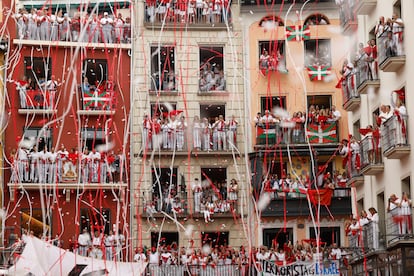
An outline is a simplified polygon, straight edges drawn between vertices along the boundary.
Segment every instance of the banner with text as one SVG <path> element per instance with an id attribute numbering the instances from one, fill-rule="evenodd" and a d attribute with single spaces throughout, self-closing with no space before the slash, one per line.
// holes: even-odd
<path id="1" fill-rule="evenodd" d="M 282 276 L 286 275 L 293 276 L 310 276 L 314 275 L 333 276 L 340 276 L 339 265 L 339 261 L 333 261 L 317 263 L 318 262 L 296 262 L 284 265 L 279 265 L 275 263 L 266 261 L 261 261 L 261 268 L 259 267 L 261 274 L 259 275 L 268 276 Z"/>

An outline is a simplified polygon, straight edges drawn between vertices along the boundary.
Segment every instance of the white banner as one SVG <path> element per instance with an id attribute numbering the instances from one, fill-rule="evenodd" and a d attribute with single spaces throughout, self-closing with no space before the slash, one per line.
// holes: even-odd
<path id="1" fill-rule="evenodd" d="M 309 276 L 313 275 L 334 276 L 339 276 L 340 274 L 338 261 L 331 261 L 327 263 L 301 262 L 295 262 L 290 264 L 279 266 L 272 262 L 262 261 L 261 264 L 262 268 L 261 275 L 266 276 L 282 276 L 286 275 L 293 276 Z"/>
<path id="2" fill-rule="evenodd" d="M 90 258 L 77 255 L 71 252 L 52 245 L 37 238 L 25 236 L 23 239 L 26 243 L 22 254 L 18 257 L 15 265 L 9 268 L 7 275 L 23 275 L 44 276 L 69 275 L 73 276 L 100 275 L 120 276 L 133 275 L 142 275 L 148 263 L 132 262 L 117 262 Z"/>

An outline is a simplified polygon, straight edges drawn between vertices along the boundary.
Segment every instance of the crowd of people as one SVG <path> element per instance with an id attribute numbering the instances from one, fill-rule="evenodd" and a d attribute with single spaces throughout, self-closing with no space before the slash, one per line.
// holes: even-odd
<path id="1" fill-rule="evenodd" d="M 399 98 L 393 109 L 391 105 L 381 105 L 379 109 L 379 114 L 375 116 L 375 125 L 368 125 L 366 128 L 358 130 L 362 136 L 361 142 L 352 134 L 349 139 L 342 139 L 339 149 L 339 153 L 343 158 L 343 167 L 347 170 L 350 175 L 355 176 L 360 175 L 360 171 L 363 166 L 374 164 L 382 163 L 382 151 L 394 146 L 401 146 L 407 144 L 406 122 L 407 112 L 403 99 Z"/>
<path id="2" fill-rule="evenodd" d="M 375 27 L 374 32 L 375 38 L 370 39 L 366 45 L 359 43 L 355 57 L 350 62 L 345 58 L 341 71 L 342 77 L 340 81 L 344 93 L 348 98 L 352 96 L 357 97 L 356 88 L 366 80 L 376 80 L 379 78 L 378 73 L 378 65 L 382 63 L 388 57 L 400 56 L 404 55 L 403 41 L 404 23 L 400 17 L 395 13 L 391 17 L 385 20 L 384 16 L 380 16 L 378 23 Z M 339 89 L 341 85 L 338 84 Z"/>
<path id="3" fill-rule="evenodd" d="M 142 145 L 145 150 L 153 149 L 168 150 L 179 150 L 177 151 L 187 150 L 188 144 L 193 142 L 192 149 L 199 151 L 219 151 L 228 150 L 236 146 L 237 128 L 239 123 L 233 115 L 230 120 L 224 120 L 223 114 L 211 119 L 206 117 L 201 121 L 199 117 L 195 116 L 191 125 L 188 127 L 186 117 L 171 113 L 164 116 L 156 115 L 151 119 L 149 115 L 144 115 L 143 126 Z"/>
<path id="4" fill-rule="evenodd" d="M 181 0 L 146 0 L 146 22 L 155 23 L 167 23 L 172 22 L 194 24 L 209 24 L 229 22 L 230 23 L 231 14 L 230 3 L 228 0 L 193 0 L 189 1 Z"/>
<path id="5" fill-rule="evenodd" d="M 44 6 L 40 9 L 32 8 L 29 13 L 25 8 L 20 8 L 14 16 L 17 24 L 18 38 L 23 39 L 49 41 L 68 41 L 92 43 L 131 43 L 131 21 L 130 17 L 123 18 L 123 15 L 119 12 L 117 16 L 106 12 L 101 13 L 75 12 L 72 17 L 61 9 L 57 9 L 53 11 L 51 7 Z"/>
<path id="6" fill-rule="evenodd" d="M 256 127 L 256 138 L 262 132 L 258 129 L 266 130 L 270 133 L 268 130 L 273 129 L 276 137 L 276 143 L 305 143 L 305 131 L 304 127 L 306 122 L 313 125 L 321 125 L 335 123 L 339 121 L 341 117 L 341 113 L 335 106 L 327 107 L 311 104 L 307 113 L 300 111 L 295 112 L 291 115 L 284 112 L 283 113 L 273 114 L 269 110 L 265 110 L 263 117 L 262 113 L 258 112 L 253 120 Z"/>
<path id="7" fill-rule="evenodd" d="M 325 242 L 318 243 L 313 239 L 307 239 L 292 245 L 290 241 L 282 245 L 268 248 L 268 246 L 252 247 L 250 252 L 243 246 L 236 248 L 224 245 L 212 245 L 208 244 L 204 245 L 202 249 L 187 248 L 183 247 L 179 248 L 175 242 L 170 245 L 164 245 L 154 246 L 150 249 L 145 247 L 137 249 L 133 260 L 139 262 L 144 261 L 148 261 L 150 270 L 155 267 L 168 265 L 170 266 L 178 266 L 182 265 L 194 268 L 198 266 L 204 269 L 215 268 L 222 266 L 236 266 L 239 270 L 243 267 L 249 266 L 253 269 L 260 271 L 263 269 L 263 262 L 269 262 L 280 266 L 299 261 L 310 262 L 327 262 L 338 261 L 346 265 L 348 262 L 349 253 L 342 249 L 335 243 L 328 246 Z"/>
<path id="8" fill-rule="evenodd" d="M 201 66 L 200 69 L 200 75 L 199 88 L 200 92 L 219 91 L 224 91 L 226 88 L 226 82 L 223 69 L 219 65 L 215 64 L 212 65 L 209 61 L 210 60 L 205 60 Z"/>
<path id="9" fill-rule="evenodd" d="M 104 152 L 99 152 L 94 149 L 90 152 L 86 147 L 82 153 L 73 148 L 69 153 L 63 144 L 58 151 L 53 146 L 49 152 L 47 145 L 39 152 L 36 145 L 30 146 L 28 140 L 16 150 L 12 149 L 9 160 L 11 167 L 11 174 L 10 183 L 57 183 L 79 181 L 82 183 L 110 183 L 124 180 L 121 173 L 125 164 L 125 159 L 121 149 L 117 154 L 113 151 L 108 153 Z"/>
<path id="10" fill-rule="evenodd" d="M 281 53 L 280 49 L 270 51 L 270 55 L 268 50 L 267 49 L 263 49 L 259 59 L 259 66 L 260 70 L 265 71 L 269 70 L 272 71 L 277 71 L 282 72 L 286 71 L 286 67 L 285 60 L 282 54 Z"/>

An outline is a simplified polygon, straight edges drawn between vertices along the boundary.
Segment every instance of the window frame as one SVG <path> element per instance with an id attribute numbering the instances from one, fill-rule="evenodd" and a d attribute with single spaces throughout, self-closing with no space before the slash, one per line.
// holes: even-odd
<path id="1" fill-rule="evenodd" d="M 150 79 L 151 77 L 150 86 L 150 91 L 161 91 L 178 92 L 177 85 L 176 70 L 175 66 L 176 52 L 176 44 L 164 44 L 158 45 L 154 44 L 150 46 L 150 58 L 151 56 L 150 64 Z M 164 83 L 169 72 L 171 72 L 171 67 L 174 74 L 174 85 L 175 83 L 174 89 L 164 89 Z M 163 62 L 161 57 L 161 53 L 164 49 L 167 52 L 172 50 L 172 59 L 169 63 L 171 64 L 167 70 L 165 63 L 167 59 L 166 57 Z M 163 76 L 159 76 L 159 68 L 164 74 Z M 157 86 L 157 81 L 163 84 Z"/>

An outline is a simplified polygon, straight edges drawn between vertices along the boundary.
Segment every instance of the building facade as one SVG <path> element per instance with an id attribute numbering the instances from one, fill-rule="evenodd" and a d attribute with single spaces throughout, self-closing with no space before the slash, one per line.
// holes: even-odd
<path id="1" fill-rule="evenodd" d="M 412 29 L 405 27 L 411 24 L 410 12 L 413 8 L 412 1 L 355 1 L 355 3 L 344 3 L 340 5 L 341 22 L 343 33 L 349 36 L 351 43 L 347 57 L 354 67 L 349 78 L 354 80 L 354 86 L 344 86 L 344 108 L 348 111 L 350 131 L 360 140 L 361 167 L 356 169 L 349 184 L 356 190 L 357 210 L 366 210 L 372 206 L 378 213 L 379 220 L 377 225 L 371 223 L 363 227 L 363 232 L 375 237 L 363 242 L 366 254 L 359 254 L 354 260 L 353 269 L 354 275 L 364 275 L 366 270 L 373 274 L 377 273 L 393 275 L 410 275 L 411 271 L 410 259 L 412 231 L 411 208 L 412 192 L 411 177 L 413 166 L 413 157 L 411 153 L 411 138 L 414 132 L 410 127 L 410 111 L 413 105 L 413 100 L 409 93 L 412 84 L 410 74 L 413 65 L 410 61 L 411 53 L 408 48 L 413 38 Z M 369 265 L 363 269 L 365 261 Z"/>
<path id="2" fill-rule="evenodd" d="M 4 176 L 4 209 L 6 213 L 5 228 L 6 244 L 13 244 L 15 237 L 27 233 L 53 241 L 65 248 L 79 249 L 78 236 L 86 229 L 92 237 L 96 235 L 101 239 L 115 231 L 118 238 L 117 253 L 122 260 L 132 252 L 119 248 L 129 248 L 129 193 L 129 157 L 128 122 L 130 95 L 130 32 L 131 24 L 127 22 L 131 17 L 129 4 L 112 2 L 102 5 L 94 2 L 87 5 L 78 2 L 66 3 L 54 1 L 48 5 L 39 1 L 20 1 L 11 5 L 11 1 L 2 5 L 10 7 L 9 20 L 5 22 L 9 35 L 5 91 L 6 95 L 5 109 L 7 115 L 5 129 L 4 150 L 6 154 Z M 114 22 L 108 33 L 106 22 Z"/>
<path id="3" fill-rule="evenodd" d="M 346 225 L 352 213 L 351 202 L 351 191 L 345 184 L 347 177 L 347 171 L 340 153 L 342 139 L 348 138 L 348 125 L 346 113 L 342 107 L 342 96 L 336 86 L 342 63 L 343 53 L 340 49 L 348 39 L 343 37 L 340 31 L 339 13 L 334 1 L 289 5 L 280 1 L 259 4 L 243 0 L 241 8 L 243 34 L 249 41 L 244 45 L 249 82 L 247 97 L 249 111 L 251 140 L 249 151 L 249 157 L 253 191 L 252 198 L 256 203 L 267 197 L 271 201 L 265 206 L 260 206 L 260 216 L 253 218 L 255 244 L 269 247 L 280 248 L 287 244 L 307 244 L 311 241 L 318 241 L 329 246 L 335 244 L 347 248 Z M 326 188 L 331 181 L 335 188 L 329 204 L 323 202 L 319 210 L 317 202 L 307 196 L 307 189 Z"/>

